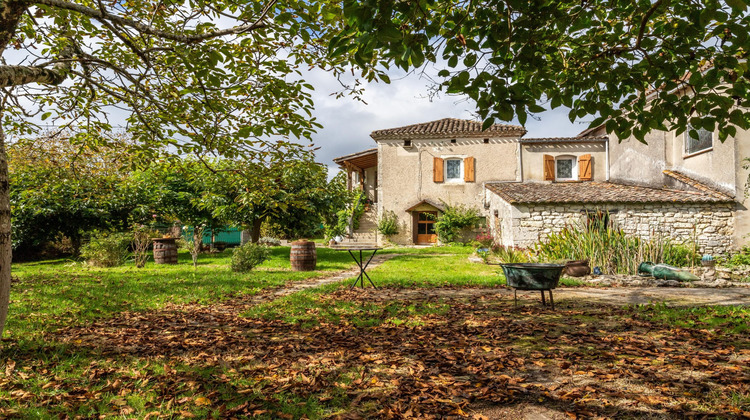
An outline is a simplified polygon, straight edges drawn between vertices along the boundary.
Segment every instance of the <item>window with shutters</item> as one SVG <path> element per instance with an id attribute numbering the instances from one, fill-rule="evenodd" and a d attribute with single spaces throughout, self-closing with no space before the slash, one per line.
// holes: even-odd
<path id="1" fill-rule="evenodd" d="M 445 177 L 445 182 L 459 182 L 464 180 L 464 176 L 463 159 L 455 158 L 444 159 Z"/>
<path id="2" fill-rule="evenodd" d="M 577 158 L 573 156 L 558 156 L 555 160 L 555 181 L 568 181 L 577 180 L 578 178 Z"/>
<path id="3" fill-rule="evenodd" d="M 593 162 L 591 154 L 585 154 L 580 156 L 564 155 L 559 156 L 543 155 L 543 163 L 544 179 L 548 181 L 562 182 L 569 181 L 593 181 Z"/>

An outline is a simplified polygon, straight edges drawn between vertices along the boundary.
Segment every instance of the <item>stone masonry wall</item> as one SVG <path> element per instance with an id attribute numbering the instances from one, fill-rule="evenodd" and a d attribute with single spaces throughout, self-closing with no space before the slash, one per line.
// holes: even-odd
<path id="1" fill-rule="evenodd" d="M 509 211 L 501 205 L 502 200 L 491 200 L 490 213 L 497 209 L 501 219 L 510 218 L 510 224 L 507 220 L 502 220 L 493 231 L 500 244 L 528 247 L 553 232 L 560 232 L 565 226 L 585 221 L 585 211 L 608 211 L 613 224 L 627 233 L 641 238 L 664 237 L 683 243 L 697 242 L 699 252 L 716 255 L 726 253 L 731 249 L 734 228 L 732 204 L 669 203 L 665 204 L 629 204 L 607 205 L 595 207 L 582 204 L 541 204 L 528 206 L 516 205 Z"/>

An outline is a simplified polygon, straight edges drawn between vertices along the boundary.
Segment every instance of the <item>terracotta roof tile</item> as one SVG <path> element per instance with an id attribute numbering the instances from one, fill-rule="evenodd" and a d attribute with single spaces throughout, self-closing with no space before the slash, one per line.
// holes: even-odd
<path id="1" fill-rule="evenodd" d="M 664 170 L 663 173 L 668 176 L 693 188 L 701 192 L 712 195 L 718 198 L 731 200 L 730 196 L 708 186 L 686 175 L 676 171 L 670 170 Z"/>
<path id="2" fill-rule="evenodd" d="M 654 188 L 605 182 L 536 183 L 526 182 L 528 183 L 487 183 L 486 188 L 512 204 L 555 203 L 709 203 L 732 202 L 731 198 L 726 197 L 722 198 L 714 195 L 701 192 L 695 192 Z"/>
<path id="3" fill-rule="evenodd" d="M 481 122 L 467 120 L 448 118 L 440 120 L 394 128 L 379 130 L 372 132 L 370 136 L 375 140 L 392 139 L 414 139 L 437 138 L 472 137 L 498 137 L 521 136 L 527 132 L 523 127 L 515 125 L 500 124 L 496 124 L 483 131 Z"/>

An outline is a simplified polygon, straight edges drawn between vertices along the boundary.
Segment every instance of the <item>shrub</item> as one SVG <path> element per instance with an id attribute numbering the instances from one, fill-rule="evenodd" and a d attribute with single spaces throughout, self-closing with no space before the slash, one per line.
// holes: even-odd
<path id="1" fill-rule="evenodd" d="M 721 265 L 729 267 L 733 267 L 750 265 L 750 246 L 743 246 L 740 252 L 729 256 L 724 256 L 719 258 L 717 262 Z"/>
<path id="2" fill-rule="evenodd" d="M 127 233 L 106 233 L 95 231 L 92 235 L 88 243 L 83 246 L 81 250 L 81 255 L 88 264 L 99 267 L 112 267 L 122 265 L 125 261 L 128 255 L 128 247 L 131 241 L 131 235 Z"/>
<path id="3" fill-rule="evenodd" d="M 324 236 L 327 241 L 332 239 L 337 236 L 343 236 L 345 232 L 338 224 L 334 224 L 336 225 L 329 225 L 325 226 L 325 232 Z"/>
<path id="4" fill-rule="evenodd" d="M 377 227 L 379 232 L 383 235 L 387 237 L 398 234 L 398 219 L 396 214 L 392 211 L 385 211 L 382 216 L 378 223 Z"/>
<path id="5" fill-rule="evenodd" d="M 475 237 L 475 241 L 480 244 L 481 247 L 486 248 L 490 248 L 494 242 L 494 238 L 489 231 L 483 230 Z"/>
<path id="6" fill-rule="evenodd" d="M 366 197 L 363 192 L 353 198 L 353 201 L 343 210 L 338 211 L 336 214 L 336 225 L 325 225 L 325 239 L 329 240 L 336 236 L 342 236 L 349 231 L 349 219 L 352 218 L 352 226 L 353 230 L 358 230 L 360 219 L 364 213 Z"/>
<path id="7" fill-rule="evenodd" d="M 266 236 L 267 237 L 261 237 L 258 242 L 259 244 L 269 246 L 278 246 L 282 245 L 280 239 Z"/>
<path id="8" fill-rule="evenodd" d="M 682 244 L 673 242 L 667 239 L 664 242 L 661 260 L 663 263 L 679 267 L 684 267 L 698 265 L 700 264 L 700 255 L 697 253 L 696 248 L 693 244 Z"/>
<path id="9" fill-rule="evenodd" d="M 231 259 L 231 270 L 237 272 L 247 272 L 252 270 L 253 268 L 267 260 L 270 254 L 270 250 L 266 246 L 252 243 L 247 243 L 234 249 Z"/>
<path id="10" fill-rule="evenodd" d="M 448 205 L 444 211 L 439 215 L 435 224 L 435 228 L 439 238 L 444 243 L 448 243 L 458 241 L 461 229 L 473 226 L 480 218 L 476 209 L 470 208 L 463 205 L 454 206 Z"/>

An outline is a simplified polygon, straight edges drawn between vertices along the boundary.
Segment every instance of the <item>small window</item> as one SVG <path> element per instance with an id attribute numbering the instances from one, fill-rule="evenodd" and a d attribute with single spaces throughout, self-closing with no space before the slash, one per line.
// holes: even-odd
<path id="1" fill-rule="evenodd" d="M 556 158 L 555 163 L 555 181 L 562 181 L 577 180 L 577 160 L 575 157 L 567 156 Z"/>
<path id="2" fill-rule="evenodd" d="M 474 228 L 478 229 L 482 229 L 487 228 L 487 218 L 485 217 L 479 217 L 474 225 Z"/>
<path id="3" fill-rule="evenodd" d="M 411 147 L 412 145 L 412 141 L 410 140 L 404 140 L 403 146 L 406 147 Z"/>
<path id="4" fill-rule="evenodd" d="M 449 141 L 453 144 L 456 144 L 457 140 L 456 139 L 452 139 Z"/>
<path id="5" fill-rule="evenodd" d="M 695 128 L 688 124 L 687 130 L 685 133 L 685 153 L 689 155 L 706 150 L 711 149 L 713 145 L 713 133 L 702 128 L 696 130 Z M 690 132 L 694 130 L 697 131 L 697 138 L 693 137 Z"/>
<path id="6" fill-rule="evenodd" d="M 490 143 L 489 138 L 485 138 L 484 140 L 483 138 L 483 142 L 484 144 L 488 144 Z"/>
<path id="7" fill-rule="evenodd" d="M 463 170 L 462 159 L 445 159 L 445 177 L 446 181 L 459 181 L 463 180 Z"/>

